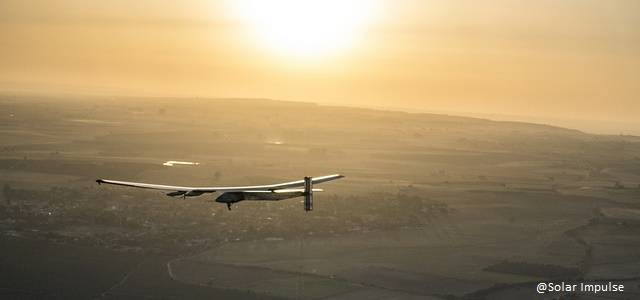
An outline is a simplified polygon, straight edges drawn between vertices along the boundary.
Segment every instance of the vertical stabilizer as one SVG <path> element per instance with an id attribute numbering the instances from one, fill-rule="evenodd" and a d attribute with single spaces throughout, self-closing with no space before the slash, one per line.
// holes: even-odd
<path id="1" fill-rule="evenodd" d="M 304 202 L 304 207 L 305 211 L 309 211 L 313 210 L 313 185 L 312 178 L 310 177 L 304 177 L 304 195 L 305 199 Z"/>

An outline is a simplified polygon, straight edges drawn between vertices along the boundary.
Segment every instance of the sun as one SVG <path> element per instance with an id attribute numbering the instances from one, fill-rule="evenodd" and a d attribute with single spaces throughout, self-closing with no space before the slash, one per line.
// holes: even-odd
<path id="1" fill-rule="evenodd" d="M 261 47 L 289 57 L 303 57 L 310 58 L 335 54 L 354 46 L 368 23 L 371 21 L 376 5 L 376 0 L 259 0 L 236 0 L 229 2 L 233 14 L 240 19 L 257 39 Z"/>

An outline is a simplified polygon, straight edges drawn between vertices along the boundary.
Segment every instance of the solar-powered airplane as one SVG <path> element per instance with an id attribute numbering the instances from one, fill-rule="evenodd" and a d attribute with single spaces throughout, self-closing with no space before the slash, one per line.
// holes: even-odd
<path id="1" fill-rule="evenodd" d="M 176 197 L 190 197 L 199 196 L 206 193 L 221 193 L 215 201 L 221 203 L 226 203 L 229 210 L 231 210 L 231 205 L 244 200 L 265 201 L 274 201 L 304 196 L 304 207 L 305 211 L 311 211 L 313 208 L 313 193 L 324 191 L 321 189 L 314 189 L 312 185 L 338 179 L 345 177 L 338 174 L 324 176 L 316 177 L 306 177 L 302 180 L 268 185 L 244 186 L 232 187 L 196 187 L 174 186 L 133 182 L 99 179 L 95 181 L 99 184 L 109 184 L 157 190 L 168 191 L 167 196 Z"/>

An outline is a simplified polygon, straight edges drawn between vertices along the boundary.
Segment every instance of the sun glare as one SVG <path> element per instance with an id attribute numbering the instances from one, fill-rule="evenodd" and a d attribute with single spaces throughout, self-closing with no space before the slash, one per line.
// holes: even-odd
<path id="1" fill-rule="evenodd" d="M 354 46 L 365 26 L 371 19 L 376 5 L 374 0 L 353 0 L 349 1 L 331 0 L 274 0 L 270 1 L 260 0 L 241 0 L 230 2 L 234 14 L 242 20 L 257 37 L 261 47 L 272 50 L 282 55 L 309 58 L 334 54 Z"/>

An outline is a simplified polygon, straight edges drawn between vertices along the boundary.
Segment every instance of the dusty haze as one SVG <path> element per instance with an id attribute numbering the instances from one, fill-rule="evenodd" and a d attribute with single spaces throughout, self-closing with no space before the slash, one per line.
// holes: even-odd
<path id="1" fill-rule="evenodd" d="M 228 3 L 220 1 L 183 1 L 179 4 L 169 1 L 63 1 L 1 1 L 0 6 L 0 32 L 4 41 L 0 49 L 0 89 L 5 91 L 134 95 L 272 98 L 358 106 L 495 116 L 500 119 L 538 121 L 596 132 L 640 134 L 640 125 L 635 121 L 640 113 L 639 94 L 640 68 L 640 1 L 498 1 L 419 1 L 378 1 L 376 14 L 359 35 L 354 46 L 338 54 L 306 60 L 287 59 L 269 52 L 244 30 L 244 24 L 228 12 Z"/>

